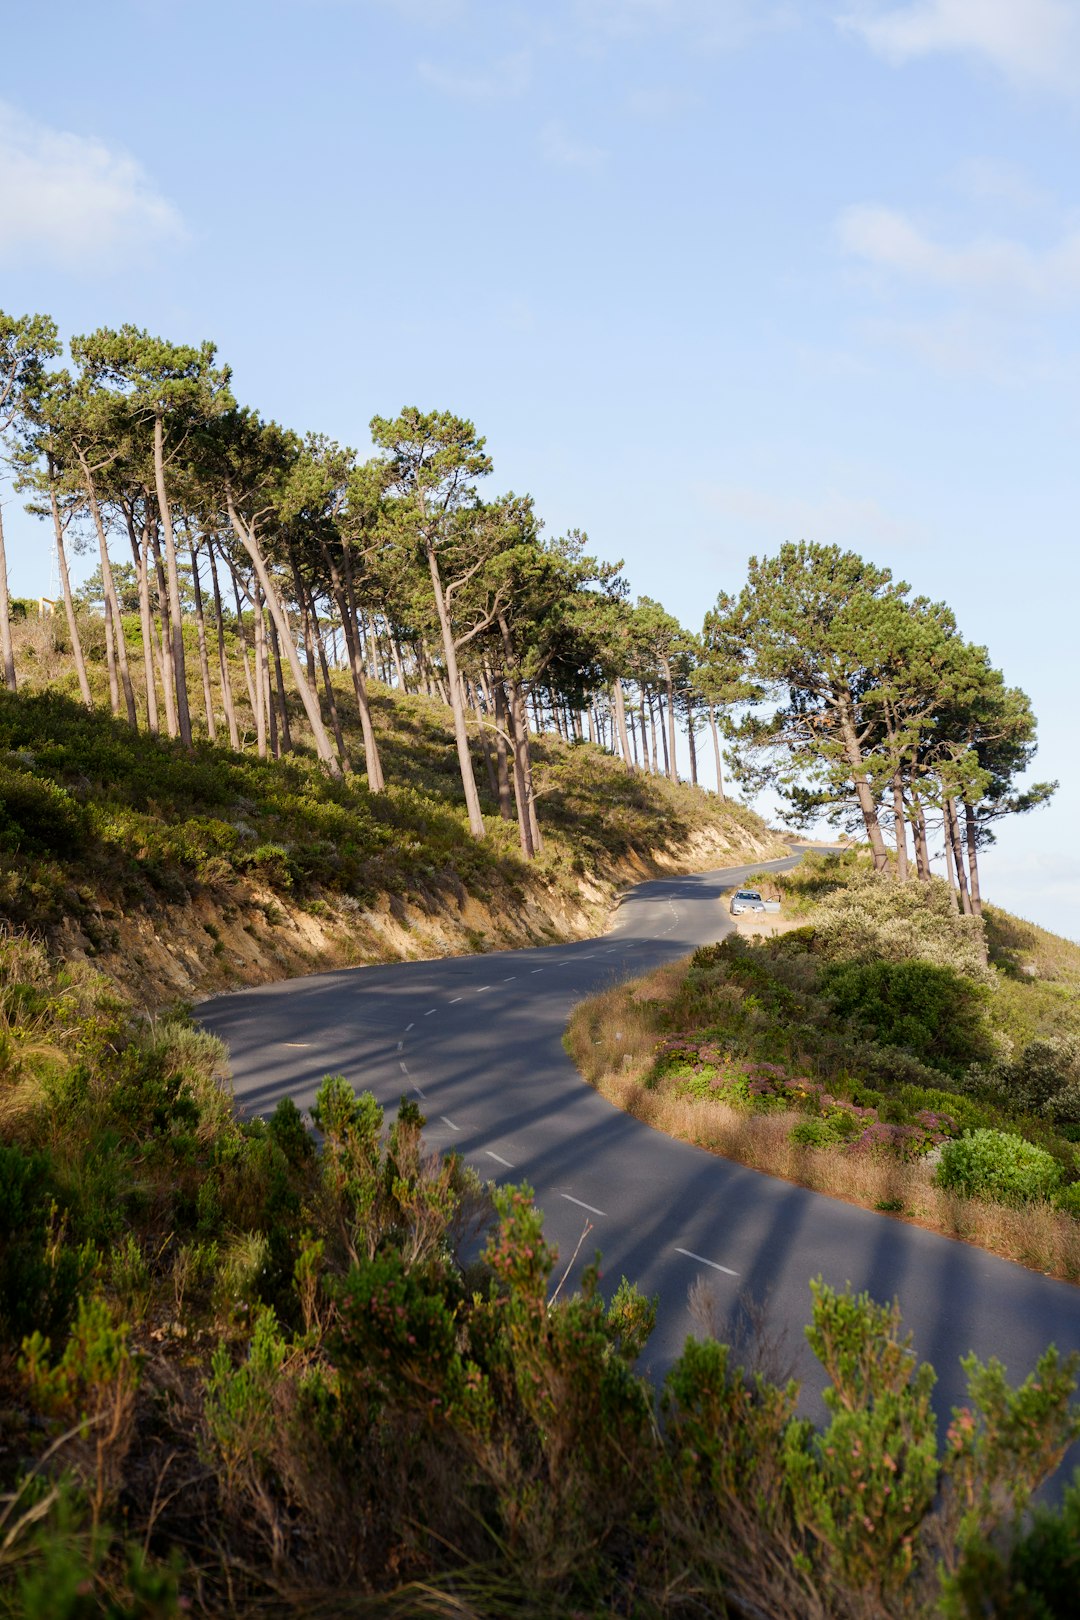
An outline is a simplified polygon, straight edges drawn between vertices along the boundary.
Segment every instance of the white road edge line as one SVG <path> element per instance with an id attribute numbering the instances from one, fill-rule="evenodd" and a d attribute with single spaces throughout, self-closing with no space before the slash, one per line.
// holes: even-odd
<path id="1" fill-rule="evenodd" d="M 312 1043 L 291 1042 L 281 1043 L 288 1048 L 308 1048 Z"/>
<path id="2" fill-rule="evenodd" d="M 606 1217 L 607 1213 L 569 1194 L 561 1193 L 561 1197 L 598 1216 Z"/>
<path id="3" fill-rule="evenodd" d="M 515 1166 L 496 1153 L 490 1150 L 484 1150 L 488 1156 L 495 1160 L 507 1168 L 515 1168 Z"/>
<path id="4" fill-rule="evenodd" d="M 409 1072 L 406 1065 L 404 1061 L 399 1061 L 399 1067 L 402 1073 L 408 1075 Z"/>
<path id="5" fill-rule="evenodd" d="M 455 1124 L 446 1116 L 440 1116 L 441 1120 L 452 1130 L 458 1132 L 462 1129 Z"/>
<path id="6" fill-rule="evenodd" d="M 739 1273 L 729 1268 L 707 1259 L 695 1253 L 676 1246 L 676 1252 L 730 1276 L 737 1277 Z"/>

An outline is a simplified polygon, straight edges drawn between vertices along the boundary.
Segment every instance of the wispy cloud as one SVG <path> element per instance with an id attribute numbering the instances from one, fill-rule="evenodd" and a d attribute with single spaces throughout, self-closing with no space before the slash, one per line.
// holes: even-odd
<path id="1" fill-rule="evenodd" d="M 30 119 L 5 102 L 0 102 L 0 263 L 107 269 L 133 258 L 144 259 L 155 247 L 184 238 L 184 224 L 177 209 L 160 193 L 136 159 L 98 139 L 59 130 Z"/>
<path id="2" fill-rule="evenodd" d="M 848 31 L 861 37 L 872 50 L 896 64 L 940 52 L 960 53 L 986 61 L 1017 84 L 1080 91 L 1080 9 L 1074 0 L 910 0 L 906 4 L 883 6 L 876 0 L 864 0 L 836 20 Z"/>
<path id="3" fill-rule="evenodd" d="M 838 234 L 843 249 L 863 264 L 913 280 L 957 290 L 1007 292 L 1038 300 L 1068 300 L 1080 294 L 1080 229 L 1069 232 L 1056 245 L 1040 250 L 1015 240 L 998 236 L 983 236 L 958 246 L 936 241 L 903 212 L 883 206 L 858 206 L 847 209 L 838 219 Z"/>
<path id="4" fill-rule="evenodd" d="M 545 125 L 540 133 L 540 148 L 542 156 L 552 164 L 595 174 L 600 172 L 606 164 L 608 154 L 605 149 L 582 141 L 572 135 L 560 120 L 552 120 Z"/>
<path id="5" fill-rule="evenodd" d="M 462 70 L 425 60 L 420 63 L 418 70 L 424 80 L 447 94 L 475 101 L 493 101 L 515 99 L 527 90 L 531 79 L 532 59 L 531 52 L 523 50 L 500 59 L 486 68 Z"/>
<path id="6" fill-rule="evenodd" d="M 742 44 L 752 35 L 792 25 L 798 13 L 790 0 L 575 0 L 574 9 L 579 25 L 586 34 L 613 39 L 630 38 L 656 32 L 689 33 L 699 43 L 711 48 L 730 48 Z"/>
<path id="7" fill-rule="evenodd" d="M 813 495 L 785 494 L 736 483 L 703 486 L 698 493 L 705 506 L 770 544 L 801 538 L 829 543 L 898 548 L 923 545 L 927 537 L 921 526 L 888 513 L 873 497 L 859 497 L 832 491 Z"/>

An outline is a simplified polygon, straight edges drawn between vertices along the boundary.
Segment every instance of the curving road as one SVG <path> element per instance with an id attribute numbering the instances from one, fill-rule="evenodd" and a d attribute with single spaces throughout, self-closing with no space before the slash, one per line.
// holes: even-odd
<path id="1" fill-rule="evenodd" d="M 660 1378 L 693 1328 L 687 1292 L 699 1277 L 708 1281 L 720 1321 L 734 1321 L 741 1296 L 758 1301 L 806 1384 L 808 1416 L 821 1416 L 819 1377 L 800 1332 L 809 1312 L 808 1279 L 820 1274 L 838 1286 L 848 1281 L 884 1300 L 897 1295 L 920 1354 L 938 1368 L 940 1409 L 963 1397 L 958 1358 L 970 1350 L 1000 1357 L 1014 1379 L 1026 1373 L 1047 1343 L 1080 1348 L 1080 1290 L 961 1243 L 771 1178 L 656 1132 L 612 1107 L 581 1080 L 560 1043 L 569 1013 L 580 998 L 681 956 L 731 928 L 721 893 L 760 865 L 645 883 L 626 895 L 606 936 L 565 946 L 343 970 L 258 987 L 202 1003 L 199 1020 L 229 1045 L 237 1102 L 246 1113 L 268 1112 L 286 1094 L 307 1108 L 323 1075 L 339 1072 L 391 1109 L 405 1090 L 422 1102 L 431 1147 L 459 1150 L 485 1178 L 530 1182 L 545 1213 L 547 1234 L 568 1258 L 591 1221 L 578 1266 L 602 1249 L 605 1284 L 625 1275 L 660 1300 L 657 1329 L 645 1355 L 650 1372 Z"/>

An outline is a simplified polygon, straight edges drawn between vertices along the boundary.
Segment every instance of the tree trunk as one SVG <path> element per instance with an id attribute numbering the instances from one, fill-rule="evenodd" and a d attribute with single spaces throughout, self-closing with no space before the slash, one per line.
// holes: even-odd
<path id="1" fill-rule="evenodd" d="M 217 732 L 205 630 L 202 589 L 199 571 L 197 546 L 189 541 L 189 549 L 195 605 L 196 630 L 208 736 L 211 742 L 216 742 Z"/>
<path id="2" fill-rule="evenodd" d="M 362 639 L 363 634 L 354 598 L 349 595 L 346 586 L 352 570 L 344 581 L 328 546 L 323 543 L 322 550 L 328 569 L 333 596 L 341 621 L 359 715 L 365 750 L 365 768 L 369 792 L 376 793 L 383 791 L 385 784 L 371 717 L 366 683 Z"/>
<path id="3" fill-rule="evenodd" d="M 117 674 L 115 636 L 113 626 L 113 615 L 111 599 L 106 595 L 104 603 L 104 618 L 107 668 L 110 694 L 110 710 L 113 717 L 118 719 L 120 710 L 119 693 L 119 686 Z"/>
<path id="4" fill-rule="evenodd" d="M 617 677 L 613 684 L 613 689 L 615 704 L 615 712 L 619 741 L 625 766 L 628 771 L 632 772 L 634 768 L 627 730 L 624 693 L 621 678 Z"/>
<path id="5" fill-rule="evenodd" d="M 273 660 L 275 687 L 280 713 L 280 721 L 283 752 L 291 752 L 293 748 L 283 675 L 279 634 L 276 626 L 272 621 L 269 626 L 270 642 Z"/>
<path id="6" fill-rule="evenodd" d="M 137 578 L 141 633 L 143 645 L 144 677 L 146 692 L 147 724 L 151 734 L 157 735 L 159 730 L 156 683 L 155 646 L 149 594 L 149 541 L 147 531 L 147 521 L 144 514 L 144 534 L 141 542 L 136 533 L 132 509 L 125 503 L 123 509 Z"/>
<path id="7" fill-rule="evenodd" d="M 332 777 L 341 777 L 341 767 L 322 720 L 317 698 L 305 678 L 283 606 L 267 570 L 255 531 L 242 523 L 230 497 L 229 502 L 229 518 L 252 562 L 284 646 L 294 684 L 302 700 L 318 756 Z"/>
<path id="8" fill-rule="evenodd" d="M 724 787 L 721 754 L 715 717 L 715 709 L 710 705 L 708 712 L 709 724 L 714 752 L 717 787 L 717 794 L 720 800 L 724 801 L 726 796 Z"/>
<path id="9" fill-rule="evenodd" d="M 425 548 L 442 639 L 453 718 L 456 745 L 471 834 L 479 839 L 486 835 L 469 749 L 461 685 L 453 634 L 445 601 L 435 544 L 427 538 Z"/>
<path id="10" fill-rule="evenodd" d="M 241 601 L 239 579 L 235 570 L 229 563 L 233 586 L 237 621 L 237 637 L 240 651 L 241 663 L 253 721 L 257 725 L 257 706 L 256 689 L 248 657 L 248 648 Z M 253 603 L 255 597 L 249 596 Z"/>
<path id="11" fill-rule="evenodd" d="M 483 707 L 481 702 L 479 689 L 474 682 L 472 689 L 473 693 L 473 706 L 477 721 L 479 738 L 492 798 L 497 803 L 499 795 L 499 784 L 492 750 L 486 733 Z"/>
<path id="12" fill-rule="evenodd" d="M 668 773 L 671 780 L 677 784 L 678 776 L 676 745 L 675 701 L 674 684 L 670 662 L 667 658 L 662 658 L 661 663 L 667 701 L 667 725 L 670 756 Z"/>
<path id="13" fill-rule="evenodd" d="M 110 649 L 110 689 L 114 714 L 118 714 L 118 704 L 115 686 L 117 665 L 119 670 L 128 722 L 134 730 L 138 730 L 137 712 L 128 663 L 119 603 L 112 572 L 104 526 L 89 465 L 80 449 L 78 456 L 99 544 L 103 590 L 106 608 L 107 647 L 109 647 L 108 630 L 112 629 L 112 644 Z"/>
<path id="14" fill-rule="evenodd" d="M 264 760 L 267 756 L 268 720 L 268 706 L 269 690 L 265 675 L 265 626 L 261 590 L 256 582 L 253 586 L 254 655 L 254 685 L 255 719 L 258 757 Z"/>
<path id="15" fill-rule="evenodd" d="M 917 872 L 920 880 L 929 883 L 932 877 L 925 814 L 922 804 L 916 799 L 912 821 L 914 844 L 915 842 Z"/>
<path id="16" fill-rule="evenodd" d="M 499 615 L 498 622 L 509 683 L 509 707 L 514 764 L 515 793 L 523 848 L 529 859 L 543 848 L 535 807 L 525 696 L 518 678 L 512 636 L 505 615 Z"/>
<path id="17" fill-rule="evenodd" d="M 687 726 L 688 746 L 691 780 L 691 786 L 698 787 L 697 762 L 694 717 L 693 707 L 688 702 L 687 715 Z"/>
<path id="18" fill-rule="evenodd" d="M 982 917 L 982 906 L 977 853 L 977 821 L 974 809 L 970 802 L 964 800 L 966 841 L 970 882 L 970 894 L 972 910 L 976 916 Z"/>
<path id="19" fill-rule="evenodd" d="M 334 728 L 334 738 L 337 749 L 338 760 L 342 761 L 342 771 L 349 771 L 353 769 L 342 732 L 342 720 L 337 710 L 337 699 L 334 694 L 334 683 L 330 678 L 330 667 L 325 660 L 325 647 L 322 641 L 322 632 L 314 593 L 308 593 L 308 607 L 314 634 L 314 644 L 319 655 L 319 667 L 322 673 L 322 686 L 330 713 L 330 723 Z M 305 588 L 299 574 L 295 582 L 302 594 Z"/>
<path id="20" fill-rule="evenodd" d="M 230 745 L 234 751 L 240 752 L 240 742 L 226 649 L 222 605 L 216 560 L 212 542 L 208 548 L 216 623 L 219 670 L 223 704 L 229 731 Z"/>
<path id="21" fill-rule="evenodd" d="M 968 888 L 967 876 L 955 799 L 950 797 L 945 800 L 946 828 L 947 841 L 951 844 L 956 875 L 964 915 L 972 915 L 972 906 Z"/>
<path id="22" fill-rule="evenodd" d="M 957 884 L 954 860 L 954 854 L 948 821 L 947 812 L 943 811 L 944 853 L 952 907 L 954 914 L 958 914 L 960 909 L 957 897 Z"/>
<path id="23" fill-rule="evenodd" d="M 7 689 L 13 692 L 17 690 L 17 683 L 11 629 L 9 587 L 3 524 L 2 506 L 0 508 L 0 652 L 4 667 L 4 679 Z"/>
<path id="24" fill-rule="evenodd" d="M 672 778 L 673 760 L 672 755 L 669 750 L 668 737 L 668 730 L 663 701 L 657 693 L 657 705 L 659 712 L 659 725 L 660 739 L 663 747 L 664 773 L 667 777 Z"/>
<path id="25" fill-rule="evenodd" d="M 185 747 L 191 748 L 192 739 L 186 680 L 186 667 L 178 570 L 171 514 L 165 483 L 163 441 L 163 416 L 159 413 L 154 416 L 154 461 L 157 498 L 165 545 L 165 557 L 171 627 L 172 671 L 176 689 L 176 711 L 181 741 Z"/>
<path id="26" fill-rule="evenodd" d="M 870 844 L 875 871 L 885 871 L 889 863 L 875 803 L 865 772 L 865 766 L 847 696 L 842 693 L 835 702 L 844 756 L 851 770 L 856 796 Z"/>
<path id="27" fill-rule="evenodd" d="M 504 820 L 512 820 L 510 775 L 508 765 L 507 735 L 509 730 L 508 719 L 508 707 L 502 683 L 489 673 L 488 684 L 493 700 L 496 725 L 495 744 L 497 771 L 499 813 Z"/>
<path id="28" fill-rule="evenodd" d="M 893 797 L 896 847 L 897 857 L 897 881 L 901 883 L 907 882 L 909 877 L 906 831 L 906 818 L 902 783 L 898 774 L 893 777 Z"/>
<path id="29" fill-rule="evenodd" d="M 82 701 L 88 710 L 94 706 L 75 612 L 64 543 L 63 527 L 56 498 L 52 464 L 49 463 L 49 483 L 50 505 L 53 521 L 59 573 L 67 623 Z"/>
<path id="30" fill-rule="evenodd" d="M 159 655 L 160 669 L 167 733 L 170 738 L 178 737 L 179 731 L 176 710 L 171 628 L 167 588 L 157 532 L 157 525 L 151 525 L 149 530 L 154 557 L 158 609 L 161 625 L 161 642 L 155 649 Z"/>

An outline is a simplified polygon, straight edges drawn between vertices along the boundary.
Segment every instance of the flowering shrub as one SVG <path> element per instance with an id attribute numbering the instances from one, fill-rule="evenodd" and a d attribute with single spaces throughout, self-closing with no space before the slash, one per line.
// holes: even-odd
<path id="1" fill-rule="evenodd" d="M 896 1156 L 905 1160 L 918 1159 L 956 1134 L 958 1122 L 948 1113 L 927 1109 L 917 1110 L 909 1121 L 901 1123 L 882 1121 L 878 1109 L 837 1097 L 821 1082 L 806 1076 L 792 1076 L 779 1064 L 736 1058 L 713 1040 L 696 1038 L 686 1030 L 663 1040 L 656 1049 L 656 1075 L 675 1081 L 681 1094 L 700 1100 L 712 1099 L 755 1112 L 791 1111 L 810 1116 L 793 1127 L 792 1140 L 808 1147 L 842 1144 L 853 1153 Z"/>

